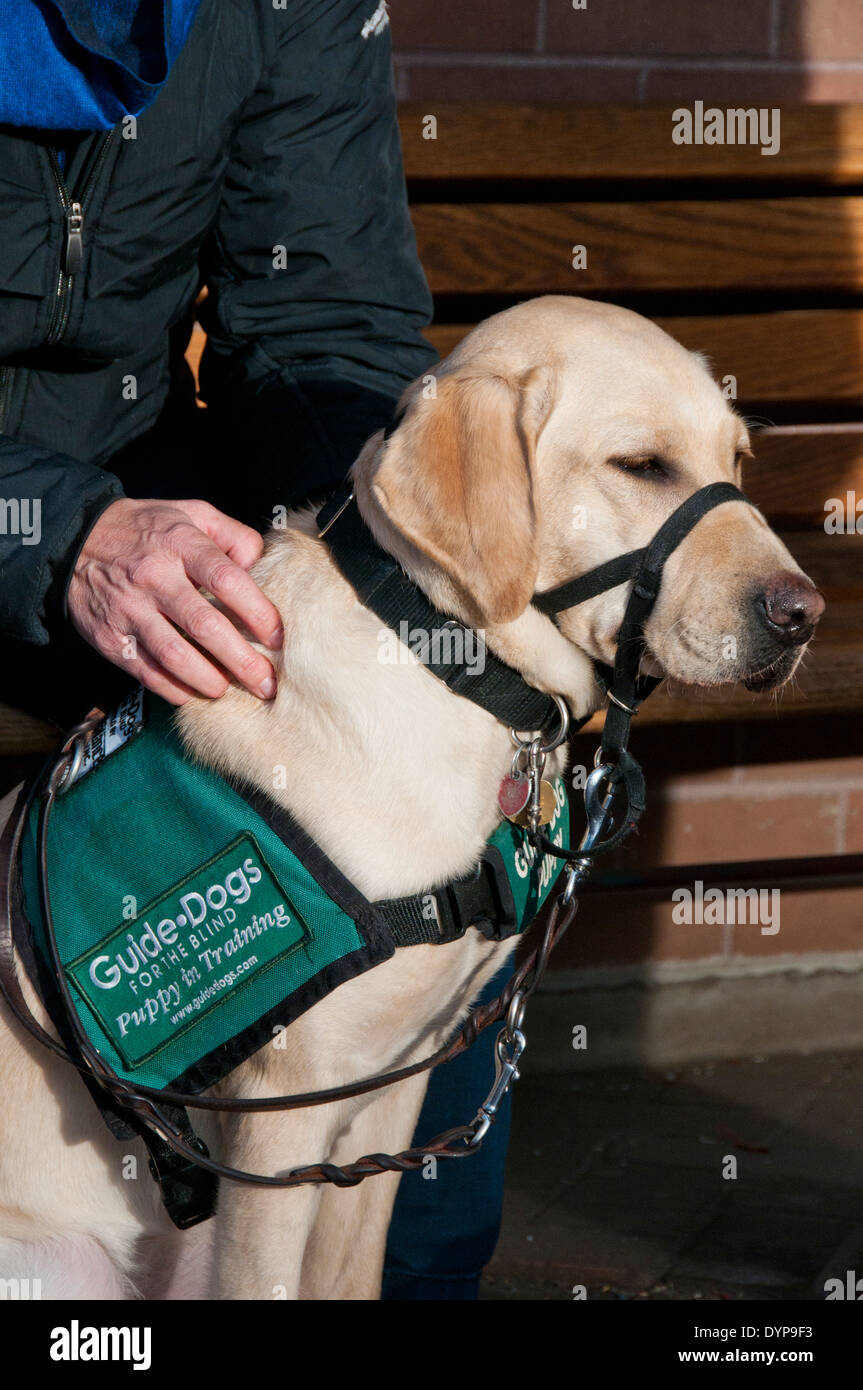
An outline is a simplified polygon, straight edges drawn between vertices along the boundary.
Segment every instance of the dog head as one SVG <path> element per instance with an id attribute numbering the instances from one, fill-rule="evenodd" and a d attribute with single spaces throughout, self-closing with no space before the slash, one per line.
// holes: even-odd
<path id="1" fill-rule="evenodd" d="M 739 482 L 742 459 L 750 453 L 747 431 L 710 376 L 705 363 L 650 322 L 626 309 L 552 295 L 517 306 L 481 323 L 431 377 L 412 383 L 402 398 L 403 418 L 388 442 L 373 436 L 355 467 L 358 502 L 372 529 L 440 606 L 503 641 L 505 659 L 512 659 L 513 634 L 523 630 L 536 642 L 539 630 L 530 598 L 625 552 L 644 546 L 685 497 L 711 481 Z M 751 690 L 775 689 L 790 678 L 823 610 L 823 599 L 758 511 L 745 503 L 732 500 L 705 515 L 666 562 L 659 597 L 645 629 L 648 669 L 700 686 L 742 680 Z M 589 658 L 612 662 L 629 587 L 621 585 L 557 616 L 560 633 Z M 554 651 L 553 624 L 543 617 L 542 640 Z"/>

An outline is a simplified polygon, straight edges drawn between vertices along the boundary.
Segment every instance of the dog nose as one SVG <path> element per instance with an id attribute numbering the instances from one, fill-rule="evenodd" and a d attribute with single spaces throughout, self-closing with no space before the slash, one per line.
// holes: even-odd
<path id="1" fill-rule="evenodd" d="M 824 599 L 812 583 L 804 576 L 783 570 L 772 576 L 763 589 L 756 597 L 756 603 L 761 617 L 774 635 L 786 646 L 802 645 L 810 638 L 813 629 L 825 607 Z"/>

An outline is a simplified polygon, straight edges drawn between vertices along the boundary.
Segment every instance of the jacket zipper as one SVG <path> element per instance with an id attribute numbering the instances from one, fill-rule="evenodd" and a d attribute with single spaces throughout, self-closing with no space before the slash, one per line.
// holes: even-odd
<path id="1" fill-rule="evenodd" d="M 54 301 L 45 344 L 51 347 L 60 341 L 68 323 L 73 278 L 80 270 L 83 262 L 84 198 L 94 181 L 116 132 L 112 130 L 107 132 L 79 189 L 68 191 L 62 174 L 56 149 L 52 146 L 48 151 L 57 194 L 65 217 L 65 241 L 62 252 Z"/>

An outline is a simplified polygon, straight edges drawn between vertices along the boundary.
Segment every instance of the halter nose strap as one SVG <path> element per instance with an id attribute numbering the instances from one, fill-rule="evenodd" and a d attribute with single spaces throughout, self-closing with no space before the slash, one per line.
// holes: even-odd
<path id="1" fill-rule="evenodd" d="M 664 566 L 670 556 L 704 515 L 724 502 L 750 500 L 735 486 L 724 481 L 705 485 L 688 497 L 666 520 L 646 547 L 628 552 L 596 567 L 585 574 L 534 597 L 533 605 L 546 614 L 560 613 L 631 579 L 633 584 L 618 637 L 613 671 L 602 663 L 597 663 L 597 677 L 610 699 L 602 741 L 602 757 L 615 762 L 626 745 L 631 719 L 641 701 L 659 682 L 652 678 L 639 678 L 638 671 L 644 648 L 644 627 L 658 597 Z"/>
<path id="2" fill-rule="evenodd" d="M 647 546 L 627 552 L 595 567 L 584 574 L 534 596 L 533 605 L 542 612 L 551 615 L 577 605 L 636 577 L 645 587 L 655 577 L 657 590 L 664 562 L 706 513 L 722 503 L 733 500 L 748 502 L 748 498 L 732 483 L 718 482 L 702 487 L 685 500 L 667 519 Z"/>

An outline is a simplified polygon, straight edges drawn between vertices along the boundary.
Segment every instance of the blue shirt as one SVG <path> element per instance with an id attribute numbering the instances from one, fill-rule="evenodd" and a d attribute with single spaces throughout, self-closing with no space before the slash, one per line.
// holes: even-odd
<path id="1" fill-rule="evenodd" d="M 201 0 L 4 0 L 0 9 L 0 123 L 49 130 L 97 131 L 109 129 L 128 115 L 136 115 L 150 105 L 163 86 L 191 28 Z"/>

